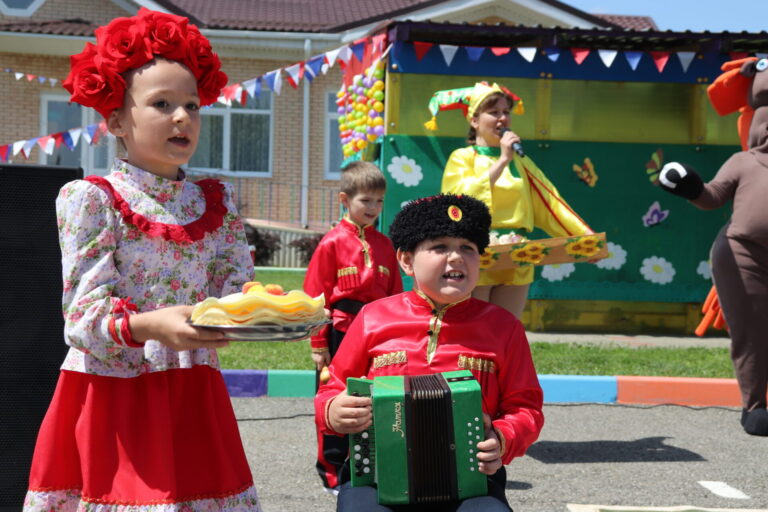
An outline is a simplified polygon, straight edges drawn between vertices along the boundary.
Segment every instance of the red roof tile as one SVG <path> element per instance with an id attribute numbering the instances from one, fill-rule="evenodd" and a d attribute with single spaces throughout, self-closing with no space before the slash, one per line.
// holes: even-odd
<path id="1" fill-rule="evenodd" d="M 0 32 L 10 32 L 59 35 L 72 36 L 93 36 L 94 32 L 98 25 L 83 19 L 49 20 L 28 20 L 0 22 Z"/>
<path id="2" fill-rule="evenodd" d="M 649 16 L 633 15 L 601 14 L 596 14 L 596 16 L 626 29 L 642 31 L 647 30 L 657 31 L 658 29 L 652 17 Z"/>

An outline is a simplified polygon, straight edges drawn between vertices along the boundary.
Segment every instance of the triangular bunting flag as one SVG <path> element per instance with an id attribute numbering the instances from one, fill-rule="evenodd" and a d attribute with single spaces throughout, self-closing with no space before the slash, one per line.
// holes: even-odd
<path id="1" fill-rule="evenodd" d="M 466 46 L 465 49 L 470 60 L 474 62 L 478 61 L 482 55 L 485 49 L 485 47 Z"/>
<path id="2" fill-rule="evenodd" d="M 643 52 L 639 51 L 624 51 L 624 55 L 629 65 L 634 72 L 636 70 L 643 55 Z"/>
<path id="3" fill-rule="evenodd" d="M 250 79 L 242 83 L 243 87 L 248 94 L 252 97 L 257 97 L 260 95 L 261 87 L 261 77 L 257 77 L 259 78 Z"/>
<path id="4" fill-rule="evenodd" d="M 20 80 L 23 76 L 24 78 L 24 73 L 18 72 L 16 72 L 14 73 L 16 80 Z"/>
<path id="5" fill-rule="evenodd" d="M 323 64 L 324 64 L 325 56 L 321 55 L 312 58 L 306 63 L 305 70 L 305 78 L 311 82 L 321 72 Z"/>
<path id="6" fill-rule="evenodd" d="M 420 61 L 431 48 L 433 45 L 433 43 L 417 41 L 413 42 L 414 50 L 418 61 Z"/>
<path id="7" fill-rule="evenodd" d="M 336 61 L 346 64 L 349 61 L 353 54 L 351 49 L 348 45 L 341 48 L 337 56 Z"/>
<path id="8" fill-rule="evenodd" d="M 268 83 L 270 89 L 278 95 L 280 94 L 282 86 L 282 69 L 277 69 L 271 73 L 272 77 L 271 84 Z"/>
<path id="9" fill-rule="evenodd" d="M 374 56 L 378 56 L 384 51 L 386 44 L 386 40 L 387 34 L 385 32 L 380 34 L 376 35 L 371 38 L 373 47 L 372 51 Z"/>
<path id="10" fill-rule="evenodd" d="M 41 84 L 45 83 L 47 80 L 47 78 L 42 76 L 39 76 L 38 78 L 38 82 Z"/>
<path id="11" fill-rule="evenodd" d="M 535 58 L 536 54 L 538 50 L 536 47 L 518 47 L 517 50 L 518 52 L 527 62 L 532 63 Z"/>
<path id="12" fill-rule="evenodd" d="M 662 73 L 668 61 L 671 52 L 657 51 L 652 51 L 650 53 L 659 72 Z"/>
<path id="13" fill-rule="evenodd" d="M 67 134 L 70 138 L 71 146 L 68 144 L 70 150 L 77 146 L 82 133 L 82 128 L 79 127 L 68 130 Z M 65 144 L 67 141 L 65 137 Z"/>
<path id="14" fill-rule="evenodd" d="M 59 79 L 54 78 L 50 78 L 49 80 L 51 87 L 53 87 L 57 84 L 58 80 Z"/>
<path id="15" fill-rule="evenodd" d="M 36 78 L 36 75 L 32 74 L 26 74 L 26 76 L 27 80 L 31 82 L 32 81 Z"/>
<path id="16" fill-rule="evenodd" d="M 678 51 L 677 54 L 682 67 L 684 74 L 688 69 L 696 54 L 696 52 L 690 51 Z"/>
<path id="17" fill-rule="evenodd" d="M 237 98 L 238 89 L 241 87 L 240 84 L 233 84 L 227 86 L 223 88 L 221 92 L 221 96 L 225 101 L 221 102 L 231 106 L 232 100 Z"/>
<path id="18" fill-rule="evenodd" d="M 608 68 L 610 68 L 614 61 L 618 53 L 618 50 L 606 49 L 598 49 L 598 54 L 602 61 L 604 65 Z"/>
<path id="19" fill-rule="evenodd" d="M 98 135 L 98 125 L 94 124 L 93 125 L 89 125 L 84 128 L 86 129 L 82 132 L 82 136 L 88 144 L 92 144 L 96 143 Z"/>
<path id="20" fill-rule="evenodd" d="M 544 51 L 547 56 L 552 62 L 556 62 L 558 59 L 560 55 L 560 49 L 558 48 L 546 48 Z"/>
<path id="21" fill-rule="evenodd" d="M 498 56 L 502 56 L 509 53 L 512 49 L 508 47 L 491 47 L 491 51 L 494 55 Z"/>
<path id="22" fill-rule="evenodd" d="M 22 140 L 13 143 L 13 148 L 12 153 L 13 151 L 13 156 L 17 156 L 27 142 L 28 141 Z"/>
<path id="23" fill-rule="evenodd" d="M 587 48 L 571 48 L 571 52 L 575 61 L 577 65 L 581 65 L 586 58 L 590 54 L 591 50 Z"/>
<path id="24" fill-rule="evenodd" d="M 455 45 L 439 45 L 442 54 L 446 64 L 446 66 L 450 67 L 453 60 L 457 52 L 459 47 Z"/>
<path id="25" fill-rule="evenodd" d="M 0 161 L 7 161 L 8 159 L 10 149 L 10 145 L 2 145 L 4 146 L 0 146 Z"/>
<path id="26" fill-rule="evenodd" d="M 55 140 L 52 135 L 45 135 L 47 136 L 40 137 L 37 141 L 38 146 L 48 155 L 52 154 L 55 147 Z"/>
<path id="27" fill-rule="evenodd" d="M 23 144 L 21 151 L 23 155 L 26 159 L 28 159 L 30 155 L 32 150 L 36 144 L 38 139 L 38 137 L 37 137 L 30 139 Z"/>
<path id="28" fill-rule="evenodd" d="M 365 41 L 361 41 L 352 45 L 350 49 L 353 55 L 354 54 L 358 61 L 362 62 L 364 57 L 365 51 Z"/>
<path id="29" fill-rule="evenodd" d="M 329 51 L 325 53 L 325 57 L 328 64 L 329 68 L 333 66 L 341 50 L 341 48 L 336 48 L 336 49 Z"/>
<path id="30" fill-rule="evenodd" d="M 52 135 L 55 141 L 55 147 L 58 149 L 64 141 L 64 133 L 62 132 L 58 132 Z"/>
<path id="31" fill-rule="evenodd" d="M 284 68 L 288 76 L 286 78 L 288 82 L 293 88 L 297 88 L 300 78 L 301 65 L 298 63 Z"/>

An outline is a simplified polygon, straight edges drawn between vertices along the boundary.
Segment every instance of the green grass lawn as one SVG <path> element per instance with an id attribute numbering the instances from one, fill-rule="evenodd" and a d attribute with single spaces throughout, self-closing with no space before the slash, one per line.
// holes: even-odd
<path id="1" fill-rule="evenodd" d="M 539 374 L 580 375 L 598 375 L 613 376 L 618 375 L 733 378 L 733 370 L 727 348 L 651 348 L 647 347 L 629 348 L 618 346 L 601 346 L 537 342 L 531 344 L 533 359 Z M 233 342 L 229 347 L 219 350 L 222 367 L 229 369 L 312 369 L 309 341 L 263 343 Z M 275 270 L 258 267 L 255 278 L 263 283 L 279 283 L 286 290 L 302 288 L 304 272 L 291 270 Z"/>
<path id="2" fill-rule="evenodd" d="M 558 343 L 538 343 L 531 344 L 533 359 L 539 374 L 584 375 L 601 375 L 612 376 L 619 375 L 733 378 L 733 372 L 727 348 L 629 348 L 614 346 L 605 347 Z M 226 348 L 219 350 L 222 367 L 232 369 L 312 369 L 309 341 L 294 342 L 255 343 L 235 342 Z"/>

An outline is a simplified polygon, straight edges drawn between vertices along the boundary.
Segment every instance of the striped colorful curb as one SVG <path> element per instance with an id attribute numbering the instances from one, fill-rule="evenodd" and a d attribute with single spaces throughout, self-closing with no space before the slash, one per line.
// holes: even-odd
<path id="1" fill-rule="evenodd" d="M 540 375 L 539 379 L 544 392 L 545 403 L 587 402 L 594 403 L 649 404 L 674 404 L 678 405 L 740 407 L 741 403 L 739 390 L 735 379 L 612 376 Z M 312 397 L 315 393 L 315 372 L 311 370 L 222 370 L 231 397 Z"/>

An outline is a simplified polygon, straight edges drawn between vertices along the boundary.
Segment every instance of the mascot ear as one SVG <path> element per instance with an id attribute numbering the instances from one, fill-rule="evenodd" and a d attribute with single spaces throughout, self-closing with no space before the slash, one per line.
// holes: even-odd
<path id="1" fill-rule="evenodd" d="M 741 72 L 748 64 L 752 64 L 757 60 L 754 56 L 748 58 L 735 60 L 724 63 L 722 67 L 723 73 L 717 77 L 713 83 L 708 87 L 707 92 L 711 103 L 719 115 L 726 115 L 735 112 L 748 105 L 748 96 L 752 83 L 752 75 L 746 76 Z"/>
<path id="2" fill-rule="evenodd" d="M 746 77 L 751 78 L 755 77 L 756 71 L 756 60 L 750 60 L 750 61 L 743 63 L 740 69 L 740 74 Z"/>

